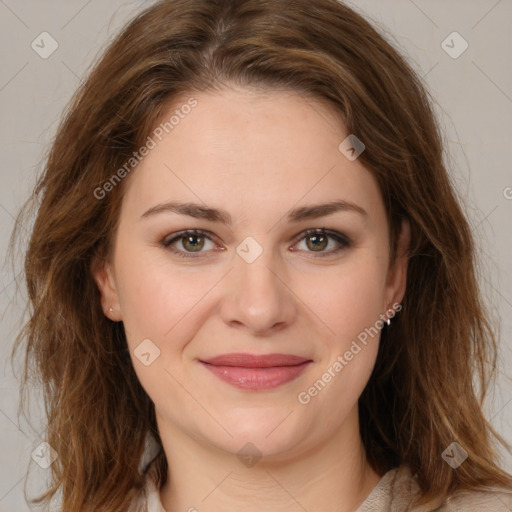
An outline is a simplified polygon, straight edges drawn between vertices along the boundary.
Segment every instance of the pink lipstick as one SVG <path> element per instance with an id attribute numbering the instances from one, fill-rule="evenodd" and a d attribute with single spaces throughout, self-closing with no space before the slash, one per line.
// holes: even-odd
<path id="1" fill-rule="evenodd" d="M 200 360 L 201 364 L 220 379 L 238 388 L 257 391 L 275 388 L 297 378 L 308 367 L 312 360 L 289 354 L 278 354 L 256 355 L 241 353 L 231 353 L 218 356 L 205 360 Z"/>

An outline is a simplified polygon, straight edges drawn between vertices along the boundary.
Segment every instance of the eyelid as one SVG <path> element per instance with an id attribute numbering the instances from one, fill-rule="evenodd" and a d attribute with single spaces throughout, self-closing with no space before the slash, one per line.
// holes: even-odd
<path id="1" fill-rule="evenodd" d="M 340 232 L 334 230 L 330 230 L 325 228 L 311 228 L 304 230 L 296 236 L 293 240 L 294 243 L 300 241 L 308 236 L 316 234 L 325 235 L 335 239 L 340 243 L 350 245 L 351 241 L 348 236 Z"/>
<path id="2" fill-rule="evenodd" d="M 185 229 L 165 236 L 162 241 L 165 245 L 169 245 L 173 242 L 187 235 L 192 235 L 203 236 L 210 239 L 215 240 L 216 238 L 214 234 L 208 231 L 200 229 Z"/>

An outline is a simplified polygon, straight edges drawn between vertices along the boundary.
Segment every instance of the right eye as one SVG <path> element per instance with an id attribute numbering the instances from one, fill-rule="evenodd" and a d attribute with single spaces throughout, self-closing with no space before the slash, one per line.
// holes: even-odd
<path id="1" fill-rule="evenodd" d="M 193 230 L 186 230 L 166 236 L 161 242 L 162 246 L 169 249 L 172 252 L 183 258 L 195 258 L 200 257 L 202 253 L 210 251 L 201 251 L 205 246 L 205 241 L 208 241 L 214 244 L 207 232 L 195 229 Z M 178 248 L 179 244 L 182 248 Z"/>

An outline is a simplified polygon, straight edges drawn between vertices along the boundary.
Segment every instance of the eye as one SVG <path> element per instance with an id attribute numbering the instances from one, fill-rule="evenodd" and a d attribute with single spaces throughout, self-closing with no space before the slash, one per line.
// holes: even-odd
<path id="1" fill-rule="evenodd" d="M 320 228 L 316 229 L 310 229 L 302 233 L 295 239 L 299 242 L 304 241 L 305 251 L 316 253 L 313 257 L 322 257 L 331 255 L 339 252 L 351 246 L 351 242 L 349 238 L 341 233 Z M 334 240 L 334 247 L 329 250 L 325 250 L 329 245 L 329 240 Z"/>
<path id="2" fill-rule="evenodd" d="M 205 246 L 205 242 L 207 241 L 214 245 L 215 245 L 208 233 L 201 230 L 186 230 L 176 234 L 170 239 L 167 238 L 162 241 L 162 245 L 178 255 L 179 256 L 185 258 L 191 258 L 200 257 L 202 250 Z"/>

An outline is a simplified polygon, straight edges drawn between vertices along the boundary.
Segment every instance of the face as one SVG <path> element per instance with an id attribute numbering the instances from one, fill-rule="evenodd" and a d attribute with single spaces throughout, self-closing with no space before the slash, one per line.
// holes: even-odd
<path id="1" fill-rule="evenodd" d="M 406 265 L 404 258 L 390 267 L 388 229 L 383 201 L 377 182 L 358 159 L 351 161 L 337 147 L 349 135 L 329 105 L 289 92 L 226 91 L 193 95 L 198 104 L 160 139 L 126 180 L 119 224 L 109 262 L 94 272 L 105 311 L 113 307 L 112 319 L 123 321 L 133 364 L 142 385 L 155 405 L 161 435 L 175 431 L 205 445 L 236 453 L 249 441 L 265 455 L 281 457 L 307 450 L 357 424 L 357 403 L 375 364 L 382 319 L 393 314 L 393 304 L 403 299 Z M 406 225 L 400 244 L 407 243 Z M 175 103 L 171 112 L 188 100 Z"/>

